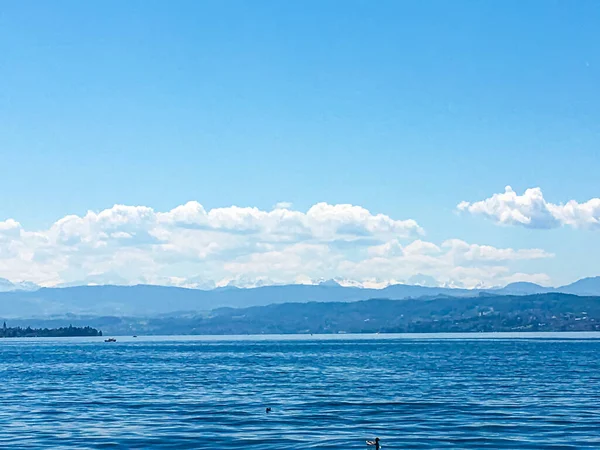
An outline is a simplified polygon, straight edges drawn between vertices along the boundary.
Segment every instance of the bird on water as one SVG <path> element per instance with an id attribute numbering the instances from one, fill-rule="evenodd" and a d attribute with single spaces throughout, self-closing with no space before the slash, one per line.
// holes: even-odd
<path id="1" fill-rule="evenodd" d="M 269 413 L 273 410 L 269 407 L 266 408 L 266 413 Z"/>
<path id="2" fill-rule="evenodd" d="M 374 446 L 375 448 L 375 450 L 379 450 L 381 448 L 380 441 L 379 437 L 376 437 L 374 441 L 366 441 L 367 445 L 370 446 Z"/>

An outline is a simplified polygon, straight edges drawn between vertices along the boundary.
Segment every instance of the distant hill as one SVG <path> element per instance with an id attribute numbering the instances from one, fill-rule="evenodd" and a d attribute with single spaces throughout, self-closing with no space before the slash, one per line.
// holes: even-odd
<path id="1" fill-rule="evenodd" d="M 20 326 L 53 327 L 72 325 L 96 327 L 111 335 L 192 334 L 286 334 L 311 333 L 414 333 L 459 332 L 600 331 L 600 297 L 583 297 L 558 293 L 548 293 L 523 296 L 503 296 L 484 294 L 478 297 L 456 297 L 438 296 L 434 298 L 399 300 L 376 299 L 353 302 L 320 302 L 276 304 L 246 308 L 221 308 L 201 314 L 191 313 L 144 318 L 128 317 L 77 317 L 72 315 L 66 318 L 27 320 L 11 320 L 11 324 Z"/>
<path id="2" fill-rule="evenodd" d="M 527 295 L 543 293 L 551 292 L 555 292 L 557 289 L 549 287 L 544 287 L 540 285 L 534 283 L 526 282 L 517 282 L 509 284 L 503 288 L 491 291 L 489 291 L 497 294 L 510 295 Z M 600 295 L 600 289 L 599 292 Z"/>
<path id="3" fill-rule="evenodd" d="M 584 278 L 571 284 L 557 288 L 556 290 L 560 292 L 568 293 L 576 295 L 600 295 L 600 277 L 591 277 L 587 278 Z"/>
<path id="4" fill-rule="evenodd" d="M 240 309 L 222 309 L 214 311 L 212 316 L 200 319 L 195 325 L 195 331 L 208 334 L 265 333 L 311 333 L 370 332 L 397 333 L 472 332 L 541 331 L 600 331 L 600 297 L 582 297 L 559 293 L 548 293 L 523 296 L 493 296 L 485 295 L 465 298 L 443 297 L 399 301 L 379 299 L 347 303 L 290 303 Z"/>
<path id="5" fill-rule="evenodd" d="M 101 315 L 146 315 L 161 314 L 179 311 L 205 311 L 220 307 L 246 307 L 291 302 L 322 302 L 326 301 L 341 302 L 364 300 L 375 297 L 399 299 L 451 293 L 457 296 L 473 295 L 478 292 L 462 289 L 434 288 L 404 285 L 394 285 L 381 290 L 344 287 L 337 285 L 323 284 L 319 285 L 299 285 L 267 286 L 249 289 L 225 288 L 206 291 L 172 287 L 143 285 L 131 286 L 85 286 L 61 288 L 42 288 L 34 292 L 10 292 L 0 293 L 0 317 L 26 317 L 45 316 L 70 313 Z"/>
<path id="6" fill-rule="evenodd" d="M 46 317 L 71 313 L 98 316 L 149 316 L 184 311 L 207 311 L 222 307 L 240 308 L 273 304 L 305 302 L 348 302 L 366 300 L 374 298 L 402 299 L 439 296 L 472 297 L 484 293 L 492 295 L 526 295 L 559 292 L 584 295 L 600 295 L 600 277 L 586 279 L 558 288 L 549 288 L 530 283 L 514 283 L 500 289 L 462 289 L 395 284 L 384 289 L 368 289 L 356 287 L 344 287 L 335 282 L 327 282 L 317 285 L 296 285 L 266 286 L 248 289 L 230 287 L 206 290 L 147 285 L 127 286 L 80 286 L 60 288 L 43 288 L 29 291 L 23 290 L 8 292 L 0 292 L 0 317 L 14 318 L 23 317 Z"/>

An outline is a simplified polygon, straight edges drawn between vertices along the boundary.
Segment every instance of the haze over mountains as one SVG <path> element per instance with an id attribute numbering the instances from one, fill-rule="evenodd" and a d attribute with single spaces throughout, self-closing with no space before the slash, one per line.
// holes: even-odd
<path id="1" fill-rule="evenodd" d="M 92 326 L 105 334 L 121 336 L 134 335 L 203 335 L 287 334 L 393 333 L 484 332 L 531 332 L 600 331 L 600 297 L 578 296 L 559 293 L 547 293 L 521 296 L 480 294 L 476 297 L 455 297 L 441 296 L 399 300 L 377 299 L 352 302 L 314 302 L 274 304 L 244 308 L 219 308 L 206 312 L 159 315 L 151 317 L 81 316 L 48 317 L 9 320 L 10 326 L 46 329 L 74 326 L 79 327 Z"/>
<path id="2" fill-rule="evenodd" d="M 29 282 L 12 282 L 5 278 L 0 278 L 0 292 L 23 291 L 34 291 L 40 288 L 37 284 Z"/>
<path id="3" fill-rule="evenodd" d="M 59 288 L 38 288 L 30 283 L 15 284 L 0 279 L 0 285 L 5 292 L 0 292 L 0 318 L 25 318 L 58 316 L 70 314 L 76 315 L 145 316 L 196 311 L 208 311 L 224 307 L 243 308 L 285 303 L 326 302 L 346 302 L 366 300 L 375 298 L 400 300 L 410 298 L 443 296 L 470 297 L 482 295 L 526 295 L 556 292 L 575 295 L 600 296 L 600 277 L 583 279 L 571 284 L 555 288 L 542 286 L 532 283 L 513 283 L 499 289 L 464 289 L 397 284 L 380 289 L 341 286 L 338 282 L 328 281 L 315 285 L 290 285 L 268 286 L 246 289 L 228 287 L 205 290 L 149 285 L 123 286 L 104 285 L 100 286 L 79 286 Z"/>

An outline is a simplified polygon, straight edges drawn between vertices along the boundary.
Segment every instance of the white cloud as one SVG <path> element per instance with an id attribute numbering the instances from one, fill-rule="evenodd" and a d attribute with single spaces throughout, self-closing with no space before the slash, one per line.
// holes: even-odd
<path id="1" fill-rule="evenodd" d="M 395 239 L 379 245 L 375 245 L 368 248 L 368 253 L 373 256 L 388 257 L 395 256 L 399 256 L 404 253 L 404 249 L 400 242 L 396 239 Z"/>
<path id="2" fill-rule="evenodd" d="M 391 279 L 421 284 L 418 280 L 426 280 L 428 285 L 439 285 L 470 288 L 479 287 L 489 287 L 507 284 L 514 281 L 533 281 L 547 283 L 551 280 L 546 274 L 525 274 L 512 272 L 510 266 L 513 262 L 549 258 L 555 256 L 540 249 L 526 249 L 498 248 L 484 245 L 470 244 L 458 239 L 452 239 L 444 242 L 439 246 L 427 241 L 416 240 L 405 246 L 395 240 L 369 248 L 367 258 L 357 261 L 344 261 L 340 263 L 341 270 L 346 276 L 356 279 L 364 279 L 374 274 Z"/>
<path id="3" fill-rule="evenodd" d="M 555 256 L 540 249 L 525 249 L 515 250 L 511 248 L 507 248 L 501 249 L 485 245 L 470 244 L 458 239 L 452 239 L 444 242 L 441 247 L 448 249 L 448 255 L 452 257 L 455 261 L 503 261 L 526 260 L 546 258 Z"/>
<path id="4" fill-rule="evenodd" d="M 12 219 L 9 219 L 5 221 L 0 221 L 0 233 L 3 234 L 7 234 L 17 232 L 21 229 L 21 227 L 19 223 Z"/>
<path id="5" fill-rule="evenodd" d="M 436 245 L 432 243 L 419 240 L 415 240 L 404 248 L 404 254 L 409 255 L 435 255 L 440 253 L 441 249 Z"/>
<path id="6" fill-rule="evenodd" d="M 457 207 L 461 211 L 483 216 L 503 225 L 518 225 L 530 228 L 548 229 L 566 225 L 578 228 L 600 230 L 600 198 L 594 198 L 582 203 L 572 200 L 564 204 L 554 204 L 546 201 L 539 187 L 528 189 L 520 196 L 508 185 L 503 193 L 495 194 L 484 200 L 471 203 L 466 201 L 459 203 Z"/>
<path id="7" fill-rule="evenodd" d="M 305 212 L 292 210 L 290 205 L 276 205 L 270 212 L 251 207 L 217 208 L 207 211 L 199 202 L 189 202 L 166 212 L 156 212 L 150 207 L 117 205 L 103 211 L 63 217 L 46 229 L 29 231 L 12 218 L 0 223 L 0 276 L 16 281 L 27 280 L 48 286 L 70 284 L 129 284 L 144 283 L 206 288 L 225 285 L 252 286 L 275 283 L 309 283 L 315 280 L 337 278 L 341 284 L 380 287 L 392 283 L 409 281 L 416 273 L 433 283 L 472 287 L 479 284 L 498 285 L 519 275 L 510 266 L 514 261 L 551 257 L 540 249 L 502 249 L 452 240 L 437 244 L 422 240 L 423 230 L 414 220 L 397 220 L 382 214 L 373 214 L 361 206 L 318 203 Z M 527 279 L 542 279 L 544 274 L 520 274 Z"/>

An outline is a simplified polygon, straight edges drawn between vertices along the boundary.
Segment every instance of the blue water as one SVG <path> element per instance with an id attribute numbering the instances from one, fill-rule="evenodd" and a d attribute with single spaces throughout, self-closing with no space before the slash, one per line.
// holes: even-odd
<path id="1" fill-rule="evenodd" d="M 187 338 L 122 339 L 111 345 L 99 339 L 0 340 L 0 448 L 88 448 L 351 449 L 366 449 L 365 440 L 379 435 L 385 449 L 501 448 L 522 449 L 555 449 L 600 448 L 600 340 L 573 339 L 418 339 L 346 336 L 325 338 L 267 339 L 191 339 Z M 267 406 L 274 410 L 269 414 L 264 413 Z"/>

